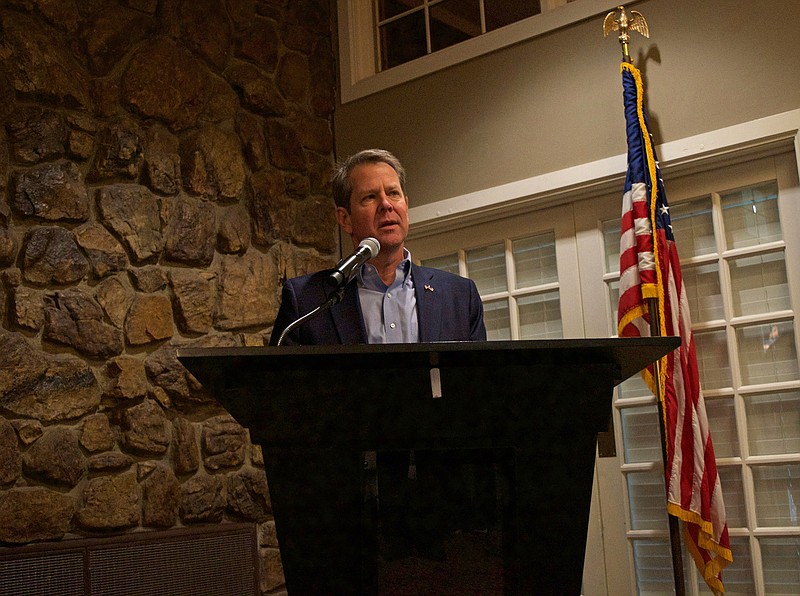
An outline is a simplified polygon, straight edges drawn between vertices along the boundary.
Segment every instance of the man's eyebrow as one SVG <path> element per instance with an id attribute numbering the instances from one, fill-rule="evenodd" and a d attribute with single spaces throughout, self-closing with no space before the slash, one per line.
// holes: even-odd
<path id="1" fill-rule="evenodd" d="M 360 196 L 365 196 L 375 194 L 379 192 L 381 188 L 385 189 L 386 191 L 401 190 L 403 189 L 399 183 L 391 183 L 384 185 L 378 185 L 366 187 L 360 189 L 356 188 L 353 192 Z"/>
<path id="2" fill-rule="evenodd" d="M 385 186 L 386 190 L 402 190 L 402 187 L 400 183 L 390 183 Z"/>

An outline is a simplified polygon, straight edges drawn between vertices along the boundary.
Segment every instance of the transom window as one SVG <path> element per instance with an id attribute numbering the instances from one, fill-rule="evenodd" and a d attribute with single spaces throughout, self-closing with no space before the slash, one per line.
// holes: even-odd
<path id="1" fill-rule="evenodd" d="M 541 13 L 540 0 L 376 0 L 377 28 L 379 43 L 379 61 L 381 70 L 385 70 L 523 19 Z"/>
<path id="2" fill-rule="evenodd" d="M 594 17 L 601 17 L 619 5 L 612 0 L 337 0 L 339 34 L 340 92 L 341 101 L 345 103 L 477 57 Z"/>

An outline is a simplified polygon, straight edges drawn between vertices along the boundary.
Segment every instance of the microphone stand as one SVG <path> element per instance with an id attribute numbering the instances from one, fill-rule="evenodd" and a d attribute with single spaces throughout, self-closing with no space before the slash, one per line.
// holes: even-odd
<path id="1" fill-rule="evenodd" d="M 341 301 L 344 293 L 344 284 L 331 292 L 326 302 L 293 322 L 285 328 L 279 337 L 276 346 L 281 346 L 282 343 L 285 337 L 289 332 L 305 322 L 313 318 Z"/>

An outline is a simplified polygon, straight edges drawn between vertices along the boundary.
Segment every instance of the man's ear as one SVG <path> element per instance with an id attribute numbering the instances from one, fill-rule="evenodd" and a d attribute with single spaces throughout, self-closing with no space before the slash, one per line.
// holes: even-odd
<path id="1" fill-rule="evenodd" d="M 350 218 L 350 214 L 346 208 L 340 206 L 336 208 L 336 215 L 337 223 L 346 234 L 352 234 L 352 227 Z"/>

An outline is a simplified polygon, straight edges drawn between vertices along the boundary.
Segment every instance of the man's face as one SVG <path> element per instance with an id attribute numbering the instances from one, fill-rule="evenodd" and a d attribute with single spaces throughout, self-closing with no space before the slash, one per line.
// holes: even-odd
<path id="1" fill-rule="evenodd" d="M 352 188 L 349 213 L 342 207 L 337 207 L 337 220 L 344 231 L 350 235 L 356 247 L 366 237 L 374 237 L 380 242 L 382 251 L 402 247 L 408 232 L 408 201 L 402 190 L 397 172 L 386 163 L 369 163 L 356 166 L 349 175 Z"/>

